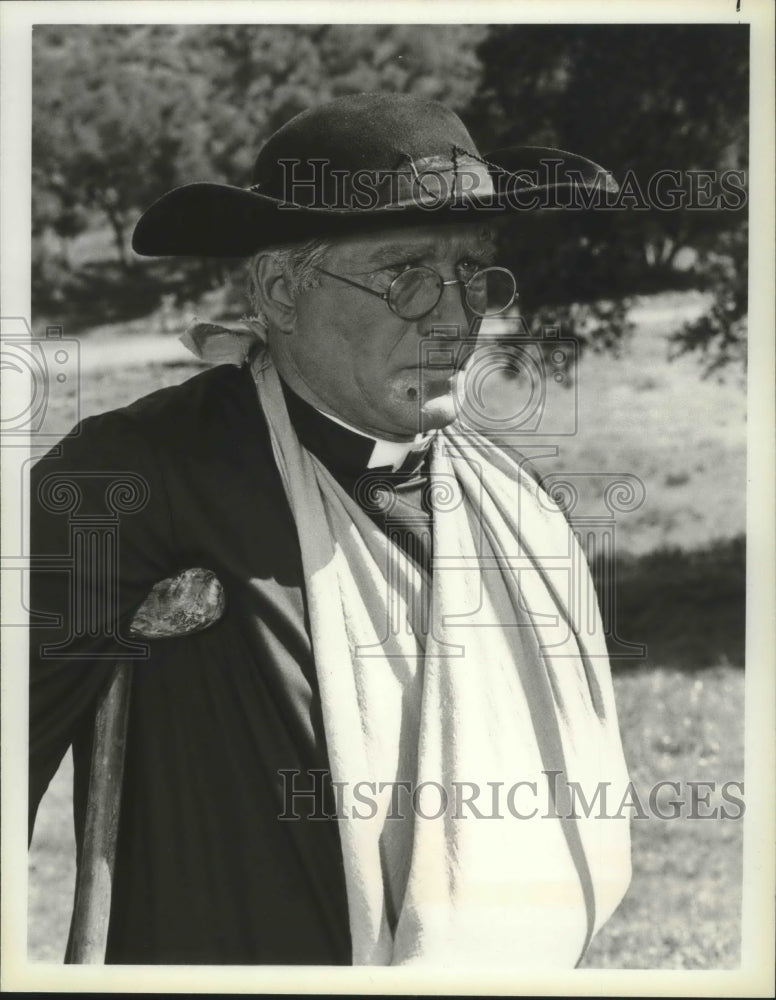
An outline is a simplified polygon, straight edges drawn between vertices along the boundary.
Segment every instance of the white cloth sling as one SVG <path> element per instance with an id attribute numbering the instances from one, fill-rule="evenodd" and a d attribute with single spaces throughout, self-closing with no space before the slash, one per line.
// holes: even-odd
<path id="1" fill-rule="evenodd" d="M 609 782 L 618 803 L 627 783 L 601 622 L 583 555 L 562 513 L 513 460 L 475 432 L 445 429 L 432 443 L 430 491 L 433 502 L 433 572 L 431 581 L 298 441 L 289 419 L 279 379 L 267 352 L 260 353 L 253 365 L 259 397 L 300 540 L 310 624 L 332 779 L 336 787 L 354 964 L 574 967 L 594 933 L 616 908 L 631 878 L 628 818 L 597 818 L 599 802 L 588 817 L 570 818 L 568 782 L 577 782 L 588 803 L 602 782 Z"/>

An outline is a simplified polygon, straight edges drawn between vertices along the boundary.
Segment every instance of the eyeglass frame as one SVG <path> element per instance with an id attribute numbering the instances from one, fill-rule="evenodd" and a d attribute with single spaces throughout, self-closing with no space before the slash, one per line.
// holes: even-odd
<path id="1" fill-rule="evenodd" d="M 513 295 L 509 302 L 497 312 L 481 314 L 469 306 L 464 295 L 464 305 L 481 318 L 499 315 L 511 306 L 519 297 L 516 280 L 512 271 L 507 268 L 495 265 L 489 265 L 476 271 L 465 281 L 459 278 L 444 280 L 441 274 L 434 268 L 424 265 L 419 265 L 411 267 L 397 275 L 392 280 L 386 292 L 381 292 L 343 276 L 335 274 L 315 264 L 316 270 L 328 276 L 342 281 L 352 286 L 367 292 L 385 301 L 391 311 L 401 319 L 412 322 L 423 318 L 433 311 L 441 300 L 446 286 L 457 284 L 463 285 L 465 293 L 476 276 L 490 270 L 505 272 L 510 276 L 515 287 Z M 394 284 L 408 273 L 417 270 L 422 270 L 431 272 L 437 275 L 441 281 L 439 295 L 436 301 L 428 310 L 421 314 L 410 318 L 402 316 L 390 303 L 390 297 Z"/>

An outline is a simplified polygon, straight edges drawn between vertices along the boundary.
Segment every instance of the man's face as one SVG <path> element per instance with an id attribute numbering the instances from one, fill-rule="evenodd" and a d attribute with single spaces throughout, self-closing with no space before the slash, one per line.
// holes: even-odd
<path id="1" fill-rule="evenodd" d="M 373 436 L 400 439 L 449 423 L 456 417 L 453 398 L 457 368 L 423 364 L 422 342 L 433 335 L 440 338 L 440 347 L 449 347 L 460 368 L 461 340 L 469 335 L 473 317 L 464 307 L 461 284 L 447 285 L 438 304 L 429 314 L 415 321 L 400 318 L 378 297 L 323 274 L 320 287 L 300 294 L 296 300 L 296 324 L 293 334 L 283 338 L 283 374 L 298 391 L 303 387 L 307 400 Z M 397 229 L 336 243 L 323 266 L 327 271 L 385 293 L 393 279 L 408 267 L 424 265 L 436 269 L 444 280 L 470 275 L 476 268 L 492 262 L 494 247 L 483 224 L 445 225 L 423 227 Z"/>

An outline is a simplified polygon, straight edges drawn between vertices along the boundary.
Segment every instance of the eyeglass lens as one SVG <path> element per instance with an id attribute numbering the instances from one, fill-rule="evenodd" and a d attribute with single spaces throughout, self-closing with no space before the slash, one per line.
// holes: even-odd
<path id="1" fill-rule="evenodd" d="M 416 267 L 401 273 L 393 282 L 390 289 L 388 302 L 391 308 L 401 317 L 410 320 L 421 318 L 433 309 L 440 300 L 443 290 L 443 281 L 436 271 L 423 267 Z M 503 268 L 485 268 L 474 275 L 466 287 L 465 299 L 467 307 L 480 316 L 495 315 L 507 308 L 514 299 L 516 290 L 513 275 Z"/>

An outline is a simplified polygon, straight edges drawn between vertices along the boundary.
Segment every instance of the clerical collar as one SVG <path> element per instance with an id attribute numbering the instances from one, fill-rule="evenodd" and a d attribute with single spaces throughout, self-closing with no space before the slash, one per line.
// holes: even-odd
<path id="1" fill-rule="evenodd" d="M 420 451 L 425 451 L 433 432 L 424 433 L 418 433 L 413 440 L 400 442 L 377 438 L 371 435 L 367 435 L 341 419 L 325 412 L 316 407 L 316 411 L 325 418 L 370 441 L 373 445 L 371 454 L 366 467 L 370 469 L 378 467 L 392 466 L 395 471 L 403 464 L 411 452 Z"/>
<path id="2" fill-rule="evenodd" d="M 389 471 L 415 472 L 419 469 L 425 457 L 434 433 L 418 434 L 413 441 L 397 442 L 382 440 L 358 430 L 339 418 L 324 413 L 301 398 L 281 378 L 281 383 L 290 417 L 301 443 L 334 472 L 350 476 L 363 474 L 367 469 L 378 468 Z"/>

